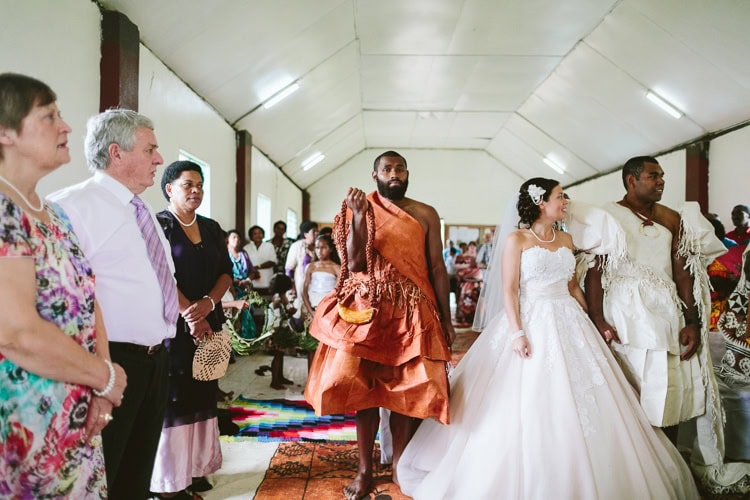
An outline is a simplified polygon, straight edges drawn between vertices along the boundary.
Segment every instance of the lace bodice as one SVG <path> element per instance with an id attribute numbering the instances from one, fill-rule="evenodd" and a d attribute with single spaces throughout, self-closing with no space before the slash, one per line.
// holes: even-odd
<path id="1" fill-rule="evenodd" d="M 551 294 L 557 295 L 561 293 L 568 294 L 567 284 L 575 270 L 575 259 L 571 251 L 566 247 L 561 247 L 554 251 L 538 246 L 534 246 L 523 251 L 521 255 L 520 272 L 520 286 L 522 294 L 530 294 L 536 297 Z"/>

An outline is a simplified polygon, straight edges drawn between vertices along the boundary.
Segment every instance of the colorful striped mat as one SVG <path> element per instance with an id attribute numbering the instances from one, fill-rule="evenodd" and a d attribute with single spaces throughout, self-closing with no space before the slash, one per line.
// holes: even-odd
<path id="1" fill-rule="evenodd" d="M 254 438 L 260 441 L 332 441 L 345 442 L 356 441 L 355 413 L 339 415 L 316 416 L 311 406 L 305 400 L 289 400 L 285 399 L 265 400 L 250 399 L 240 396 L 229 405 L 233 421 L 240 429 L 236 437 Z"/>

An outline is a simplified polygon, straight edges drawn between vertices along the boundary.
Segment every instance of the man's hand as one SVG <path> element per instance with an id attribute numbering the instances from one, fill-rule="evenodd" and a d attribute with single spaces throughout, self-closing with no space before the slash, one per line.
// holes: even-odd
<path id="1" fill-rule="evenodd" d="M 441 322 L 447 342 L 449 347 L 453 345 L 456 336 L 454 328 L 450 320 L 446 321 Z"/>
<path id="2" fill-rule="evenodd" d="M 621 344 L 616 328 L 608 323 L 602 319 L 594 322 L 597 329 L 600 335 L 603 339 L 608 345 L 613 341 L 619 344 Z"/>
<path id="3" fill-rule="evenodd" d="M 345 199 L 348 208 L 352 210 L 352 212 L 358 214 L 362 214 L 366 212 L 369 203 L 366 198 L 366 193 L 358 188 L 349 188 Z"/>
<path id="4" fill-rule="evenodd" d="M 682 328 L 679 334 L 679 341 L 682 346 L 686 346 L 686 348 L 679 358 L 682 360 L 686 360 L 694 355 L 700 345 L 701 339 L 699 326 L 694 324 L 689 324 Z"/>

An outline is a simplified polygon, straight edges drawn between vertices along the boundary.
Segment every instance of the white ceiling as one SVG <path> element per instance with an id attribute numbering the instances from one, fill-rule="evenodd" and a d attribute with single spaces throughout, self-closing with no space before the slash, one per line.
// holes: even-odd
<path id="1" fill-rule="evenodd" d="M 658 153 L 679 144 L 750 119 L 750 0 L 159 0 L 107 0 L 102 3 L 127 15 L 139 27 L 142 42 L 236 128 L 250 131 L 255 144 L 301 188 L 307 188 L 365 148 L 417 148 L 485 151 L 502 165 L 523 177 L 542 175 L 556 177 L 568 184 L 616 167 L 632 155 Z M 686 113 L 676 120 L 644 98 L 650 88 Z M 291 82 L 298 82 L 300 90 L 268 110 L 260 105 Z M 301 162 L 319 150 L 326 159 L 306 172 Z M 556 174 L 541 160 L 548 155 L 566 168 L 565 175 Z"/>

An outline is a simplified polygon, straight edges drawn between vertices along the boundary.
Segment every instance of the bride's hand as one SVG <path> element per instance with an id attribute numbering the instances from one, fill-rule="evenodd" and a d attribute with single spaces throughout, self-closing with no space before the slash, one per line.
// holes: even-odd
<path id="1" fill-rule="evenodd" d="M 525 335 L 513 340 L 512 347 L 513 351 L 521 358 L 527 358 L 531 357 L 531 347 Z"/>

